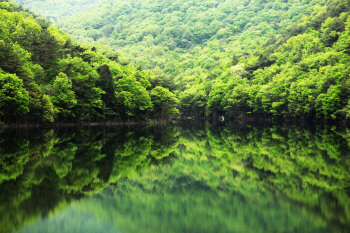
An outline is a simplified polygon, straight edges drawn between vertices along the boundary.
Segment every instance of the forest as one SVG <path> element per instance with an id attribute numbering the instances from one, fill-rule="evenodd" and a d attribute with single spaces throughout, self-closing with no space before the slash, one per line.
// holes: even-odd
<path id="1" fill-rule="evenodd" d="M 178 113 L 177 106 L 178 101 L 175 95 L 166 88 L 168 80 L 160 78 L 150 72 L 146 72 L 132 64 L 118 63 L 118 54 L 112 53 L 104 55 L 98 52 L 94 48 L 88 49 L 74 42 L 71 37 L 54 26 L 47 20 L 12 2 L 6 2 L 2 1 L 0 7 L 0 86 L 0 121 L 5 122 L 34 123 L 67 122 L 76 122 L 118 120 L 126 121 L 130 120 L 147 121 L 151 119 L 160 120 Z"/>
<path id="2" fill-rule="evenodd" d="M 103 2 L 87 11 L 72 16 L 57 24 L 64 30 L 71 34 L 77 41 L 87 44 L 107 44 L 113 50 L 118 52 L 129 61 L 144 68 L 151 69 L 163 76 L 168 76 L 175 81 L 175 92 L 180 101 L 179 108 L 183 115 L 195 115 L 204 116 L 219 115 L 235 117 L 242 115 L 258 115 L 293 118 L 345 119 L 349 117 L 349 109 L 348 50 L 347 45 L 349 29 L 348 23 L 349 9 L 349 1 L 231 1 L 227 0 L 215 1 L 126 1 L 110 0 Z"/>
<path id="3" fill-rule="evenodd" d="M 78 1 L 73 4 L 71 0 L 51 1 L 16 1 L 36 12 L 10 1 L 1 0 L 1 6 L 0 57 L 1 89 L 0 122 L 75 122 L 98 121 L 141 121 L 162 120 L 172 116 L 187 116 L 210 117 L 221 116 L 237 118 L 256 116 L 267 118 L 300 118 L 344 121 L 350 117 L 349 43 L 350 21 L 350 0 L 297 1 L 262 0 L 250 1 L 243 0 L 169 1 L 134 0 Z M 76 7 L 60 8 L 53 13 L 57 4 L 70 4 Z"/>

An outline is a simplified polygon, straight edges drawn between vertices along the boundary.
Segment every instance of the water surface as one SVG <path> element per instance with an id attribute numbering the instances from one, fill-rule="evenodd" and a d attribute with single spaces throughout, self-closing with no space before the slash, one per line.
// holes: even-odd
<path id="1" fill-rule="evenodd" d="M 218 232 L 277 232 L 347 232 L 350 227 L 350 131 L 343 127 L 328 125 L 256 124 L 233 122 L 200 122 L 189 121 L 153 126 L 75 128 L 4 130 L 0 133 L 0 232 L 121 232 L 125 233 L 148 232 Z"/>

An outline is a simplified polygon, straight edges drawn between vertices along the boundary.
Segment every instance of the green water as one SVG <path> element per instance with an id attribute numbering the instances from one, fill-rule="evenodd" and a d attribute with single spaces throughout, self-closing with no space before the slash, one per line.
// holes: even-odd
<path id="1" fill-rule="evenodd" d="M 200 122 L 188 121 L 155 126 L 104 127 L 41 129 L 10 129 L 0 131 L 0 232 L 48 232 L 110 232 L 133 233 L 146 232 L 213 233 L 230 232 L 245 233 L 274 232 L 278 233 L 293 232 L 350 232 L 350 131 L 346 127 L 330 125 L 266 124 L 231 122 Z"/>

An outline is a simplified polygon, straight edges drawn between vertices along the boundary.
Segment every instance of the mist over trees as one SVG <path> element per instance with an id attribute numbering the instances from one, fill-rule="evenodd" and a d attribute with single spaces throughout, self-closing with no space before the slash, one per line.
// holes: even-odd
<path id="1" fill-rule="evenodd" d="M 103 0 L 42 0 L 38 1 L 14 0 L 13 2 L 24 6 L 32 11 L 49 20 L 54 23 L 60 22 L 66 18 L 79 12 L 90 8 Z"/>

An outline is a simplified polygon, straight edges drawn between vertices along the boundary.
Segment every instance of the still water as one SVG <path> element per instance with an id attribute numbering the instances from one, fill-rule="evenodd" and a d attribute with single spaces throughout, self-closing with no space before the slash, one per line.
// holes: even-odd
<path id="1" fill-rule="evenodd" d="M 250 233 L 343 232 L 350 232 L 350 131 L 344 127 L 328 125 L 258 124 L 234 122 L 189 122 L 174 122 L 168 125 L 144 126 L 4 130 L 0 131 L 0 233 L 30 232 L 57 233 L 73 232 L 168 233 L 218 233 L 225 232 Z"/>

